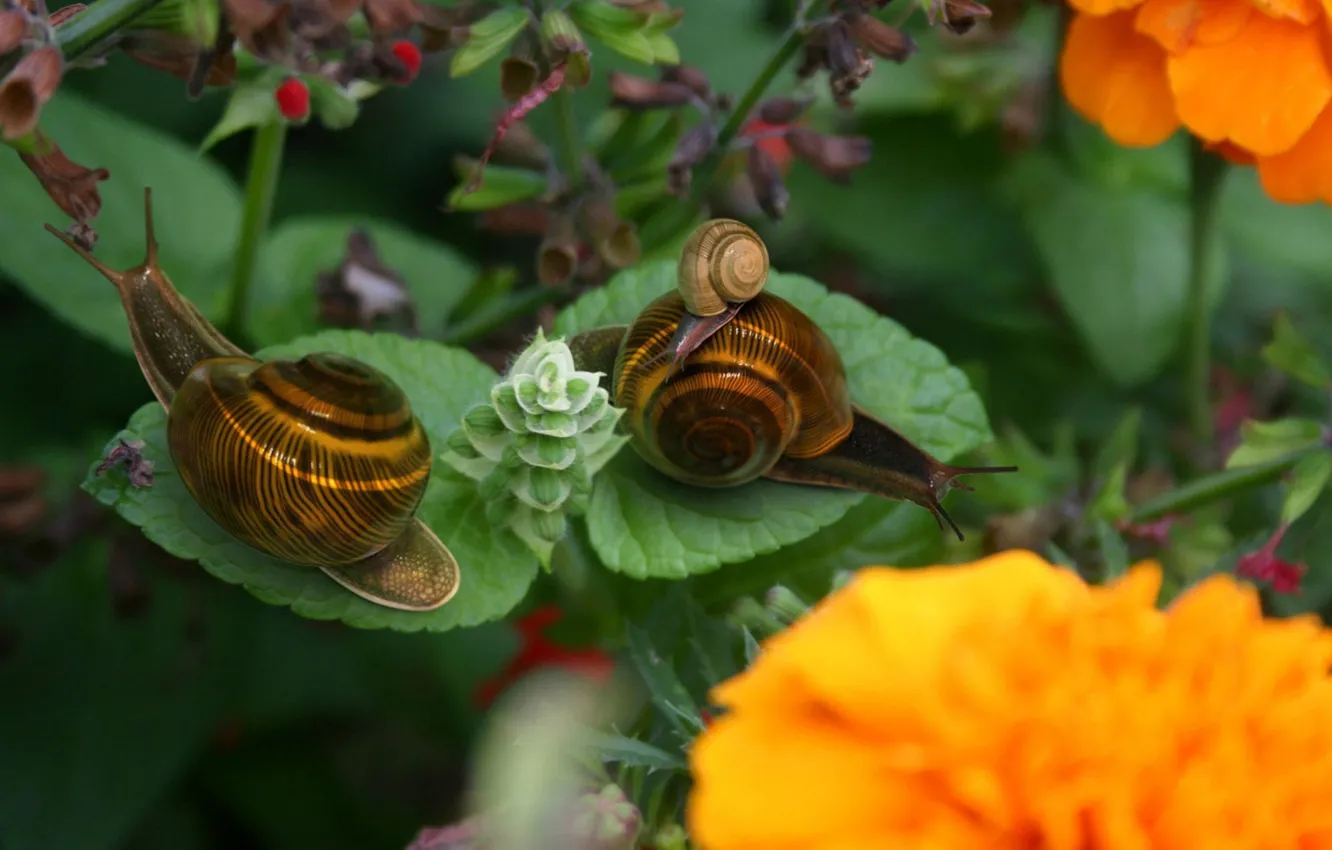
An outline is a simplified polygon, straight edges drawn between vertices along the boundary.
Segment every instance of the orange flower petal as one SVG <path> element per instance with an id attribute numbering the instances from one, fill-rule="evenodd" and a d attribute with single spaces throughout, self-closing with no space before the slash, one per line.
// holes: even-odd
<path id="1" fill-rule="evenodd" d="M 1272 18 L 1290 20 L 1306 25 L 1312 23 L 1317 16 L 1319 7 L 1316 0 L 1252 0 L 1253 5 L 1262 12 Z"/>
<path id="2" fill-rule="evenodd" d="M 1070 5 L 1077 11 L 1096 16 L 1104 16 L 1119 11 L 1131 9 L 1140 5 L 1144 0 L 1069 0 Z"/>
<path id="3" fill-rule="evenodd" d="M 1125 12 L 1102 17 L 1077 14 L 1071 23 L 1060 62 L 1061 85 L 1070 104 L 1085 117 L 1101 126 L 1112 139 L 1125 146 L 1152 146 L 1160 143 L 1170 136 L 1179 125 L 1166 76 L 1166 54 L 1156 42 L 1134 30 L 1135 13 Z"/>
<path id="4" fill-rule="evenodd" d="M 1258 162 L 1252 153 L 1228 141 L 1220 142 L 1207 142 L 1202 146 L 1207 150 L 1212 151 L 1233 165 L 1252 166 Z"/>
<path id="5" fill-rule="evenodd" d="M 1170 53 L 1179 53 L 1196 44 L 1207 45 L 1228 41 L 1240 32 L 1253 8 L 1249 0 L 1148 0 L 1139 9 L 1135 22 L 1138 31 L 1153 38 Z"/>
<path id="6" fill-rule="evenodd" d="M 1324 110 L 1312 126 L 1290 150 L 1271 157 L 1258 158 L 1258 170 L 1263 188 L 1272 199 L 1283 203 L 1301 204 L 1322 200 L 1332 204 L 1332 107 Z"/>
<path id="7" fill-rule="evenodd" d="M 1190 130 L 1207 141 L 1230 140 L 1262 157 L 1288 151 L 1307 131 L 1332 96 L 1332 80 L 1320 46 L 1321 30 L 1260 15 L 1250 15 L 1242 31 L 1231 41 L 1215 46 L 1198 46 L 1168 60 L 1169 80 L 1179 117 Z"/>

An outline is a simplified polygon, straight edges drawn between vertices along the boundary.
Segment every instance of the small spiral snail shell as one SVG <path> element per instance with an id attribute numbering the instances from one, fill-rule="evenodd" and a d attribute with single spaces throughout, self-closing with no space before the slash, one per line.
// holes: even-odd
<path id="1" fill-rule="evenodd" d="M 151 192 L 145 191 L 147 258 L 138 268 L 113 271 L 53 227 L 46 226 L 115 285 L 125 309 L 137 359 L 151 389 L 166 410 L 169 451 L 188 493 L 224 531 L 256 550 L 289 563 L 319 569 L 358 595 L 384 606 L 408 610 L 431 610 L 452 599 L 460 584 L 459 566 L 449 551 L 415 514 L 427 488 L 432 458 L 428 437 L 401 388 L 384 373 L 356 359 L 324 351 L 292 360 L 258 361 L 231 343 L 179 294 L 158 264 L 151 209 Z"/>
<path id="2" fill-rule="evenodd" d="M 728 305 L 746 302 L 758 295 L 766 283 L 769 271 L 769 256 L 766 246 L 755 230 L 740 222 L 730 219 L 716 219 L 705 223 L 694 231 L 683 247 L 678 266 L 678 280 L 679 288 L 689 312 L 700 317 L 715 316 L 726 311 Z"/>

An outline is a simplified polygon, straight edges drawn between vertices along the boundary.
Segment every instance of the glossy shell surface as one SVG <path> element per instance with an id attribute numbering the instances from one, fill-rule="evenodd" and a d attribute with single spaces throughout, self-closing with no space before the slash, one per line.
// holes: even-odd
<path id="1" fill-rule="evenodd" d="M 245 357 L 216 357 L 202 360 L 192 369 L 172 400 L 167 429 L 171 454 L 189 492 L 221 527 L 257 550 L 292 563 L 318 567 L 346 565 L 377 553 L 405 531 L 425 492 L 432 460 L 428 438 L 398 384 L 368 365 L 340 355 L 325 353 L 261 363 Z"/>
<path id="2" fill-rule="evenodd" d="M 668 347 L 686 307 L 682 296 L 675 290 L 653 301 L 631 325 L 619 350 L 614 371 L 614 403 L 627 409 L 623 422 L 638 453 L 651 465 L 682 482 L 703 486 L 734 486 L 762 476 L 781 456 L 810 457 L 825 453 L 849 434 L 854 420 L 843 365 L 833 344 L 816 324 L 787 300 L 764 292 L 746 304 L 734 319 L 699 347 L 672 375 Z"/>

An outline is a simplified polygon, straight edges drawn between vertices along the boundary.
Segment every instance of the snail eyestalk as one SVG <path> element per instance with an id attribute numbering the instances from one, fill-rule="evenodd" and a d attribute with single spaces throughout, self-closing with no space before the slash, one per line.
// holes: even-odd
<path id="1" fill-rule="evenodd" d="M 787 482 L 848 489 L 897 500 L 911 501 L 929 510 L 935 517 L 941 529 L 947 524 L 961 541 L 965 536 L 940 503 L 951 488 L 971 490 L 969 486 L 956 480 L 960 475 L 1017 472 L 1017 466 L 961 467 L 942 463 L 867 412 L 857 407 L 853 409 L 853 426 L 849 435 L 829 451 L 821 455 L 804 458 L 782 457 L 766 477 Z"/>
<path id="2" fill-rule="evenodd" d="M 212 357 L 247 356 L 224 336 L 187 300 L 181 296 L 160 266 L 153 217 L 151 189 L 145 187 L 145 257 L 139 265 L 125 270 L 112 269 L 50 224 L 45 227 L 92 266 L 116 287 L 126 314 L 136 357 L 150 387 L 161 404 L 168 409 L 176 392 L 199 361 Z"/>

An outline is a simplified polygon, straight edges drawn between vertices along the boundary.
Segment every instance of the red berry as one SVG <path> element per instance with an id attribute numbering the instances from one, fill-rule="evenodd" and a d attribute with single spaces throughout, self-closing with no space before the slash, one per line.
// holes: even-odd
<path id="1" fill-rule="evenodd" d="M 409 82 L 415 78 L 422 64 L 423 58 L 419 47 L 410 41 L 400 40 L 393 43 L 391 50 L 392 54 L 406 66 L 407 72 L 405 82 Z"/>
<path id="2" fill-rule="evenodd" d="M 285 80 L 275 91 L 275 97 L 279 111 L 286 119 L 295 121 L 303 119 L 308 115 L 310 106 L 310 93 L 308 87 L 298 78 L 292 77 Z"/>

